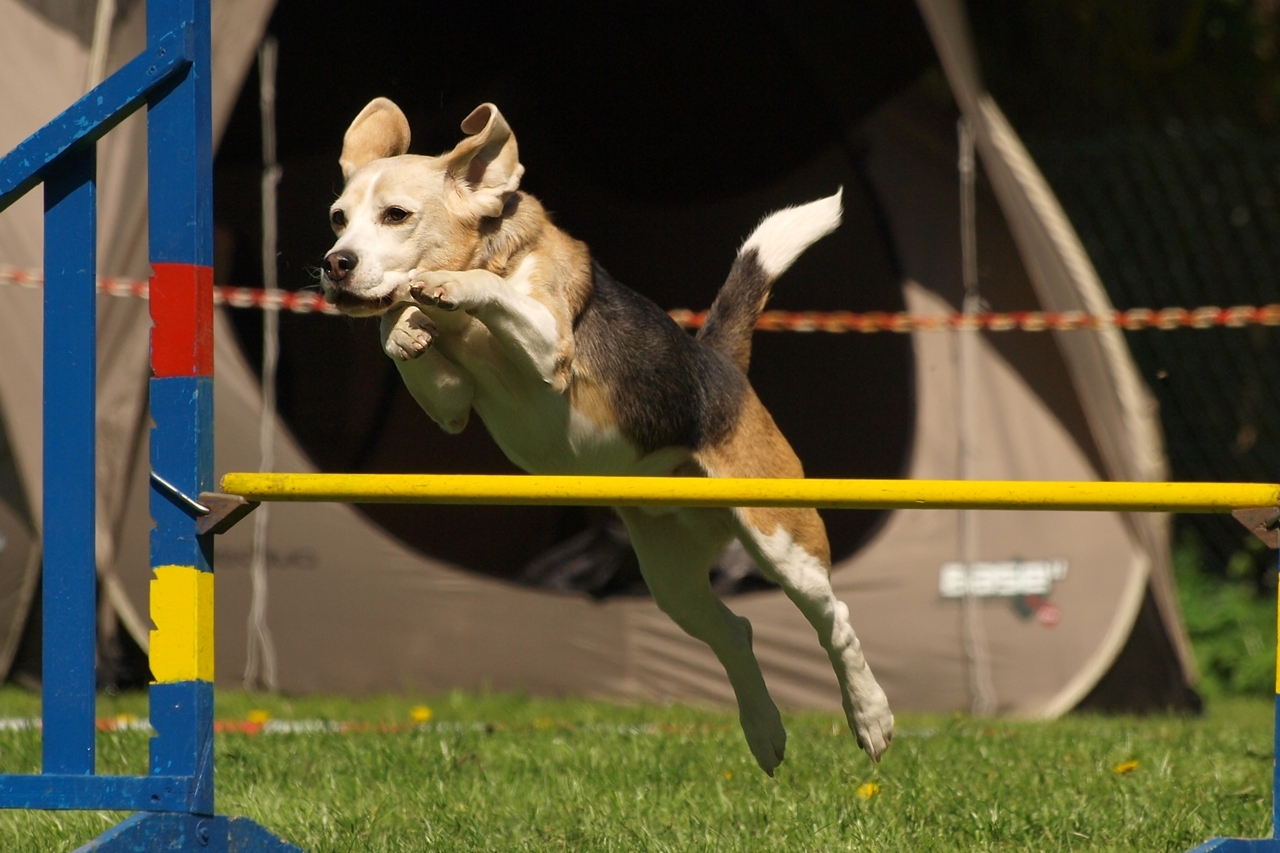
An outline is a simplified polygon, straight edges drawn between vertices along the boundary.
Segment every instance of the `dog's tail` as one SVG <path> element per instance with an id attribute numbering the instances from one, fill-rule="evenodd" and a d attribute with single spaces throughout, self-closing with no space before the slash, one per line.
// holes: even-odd
<path id="1" fill-rule="evenodd" d="M 810 245 L 831 232 L 840 224 L 842 213 L 842 187 L 833 195 L 810 203 L 777 211 L 764 218 L 741 247 L 727 279 L 707 313 L 705 323 L 696 337 L 732 360 L 745 373 L 749 365 L 754 327 L 769 297 L 774 283 Z"/>

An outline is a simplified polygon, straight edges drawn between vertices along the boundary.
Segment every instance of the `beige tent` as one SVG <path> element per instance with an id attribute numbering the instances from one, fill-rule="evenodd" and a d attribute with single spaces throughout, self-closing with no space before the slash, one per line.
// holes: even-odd
<path id="1" fill-rule="evenodd" d="M 865 544 L 836 566 L 832 578 L 892 703 L 900 709 L 948 711 L 975 708 L 1022 716 L 1052 716 L 1087 702 L 1096 707 L 1186 706 L 1194 676 L 1171 584 L 1165 519 L 1112 514 L 978 513 L 971 528 L 976 565 L 960 567 L 962 513 L 890 512 Z M 531 589 L 476 575 L 402 543 L 351 506 L 279 505 L 272 509 L 269 624 L 276 640 L 279 686 L 288 693 L 477 687 L 631 699 L 731 702 L 729 685 L 711 652 L 683 635 L 646 597 L 604 600 Z M 979 336 L 962 404 L 956 335 L 921 331 L 912 335 L 915 417 L 905 477 L 949 479 L 961 471 L 956 422 L 965 405 L 974 430 L 967 474 L 1000 479 L 1161 479 L 1165 465 L 1155 411 L 1118 333 Z M 956 102 L 971 123 L 992 192 L 977 199 L 985 294 L 995 308 L 1106 309 L 1107 299 L 1072 230 L 1011 128 L 979 85 L 957 0 L 920 0 Z M 902 268 L 904 300 L 912 312 L 946 313 L 959 306 L 960 250 L 954 123 L 917 87 L 882 105 L 859 129 L 869 182 Z M 99 559 L 105 602 L 140 646 L 146 643 L 147 549 L 145 419 L 145 305 L 102 299 Z M 0 553 L 0 652 L 15 647 L 36 575 L 22 520 L 38 530 L 39 496 L 39 293 L 0 287 L 0 408 L 19 487 L 0 493 L 12 511 L 0 514 L 10 545 Z M 811 629 L 780 591 L 736 595 L 730 606 L 753 622 L 757 654 L 776 700 L 789 707 L 838 708 L 838 690 Z M 224 315 L 217 319 L 216 462 L 218 472 L 257 469 L 260 390 Z M 142 212 L 129 207 L 142 157 L 134 139 L 104 151 L 104 230 L 103 273 L 142 275 L 145 254 Z M 217 541 L 218 683 L 238 686 L 245 661 L 252 524 L 242 524 Z M 265 3 L 228 0 L 215 8 L 215 62 L 227 87 L 216 100 L 222 117 L 261 27 Z M 819 151 L 793 174 L 734 203 L 762 211 L 764 199 L 799 199 L 816 178 L 841 173 L 843 150 Z M 38 209 L 29 205 L 0 217 L 0 264 L 38 265 Z M 3 28 L 29 50 L 39 34 L 84 66 L 84 45 L 37 14 L 39 5 L 0 0 L 0 18 L 27 21 L 31 32 Z M 11 146 L 78 91 L 79 77 L 68 70 L 64 90 L 33 97 L 31 121 L 1 128 L 0 146 Z M 276 424 L 276 469 L 306 471 L 315 467 L 283 425 Z M 625 221 L 647 212 L 584 185 L 577 203 Z M 710 202 L 688 211 L 690 227 L 725 212 Z M 0 74 L 0 92 L 24 87 L 12 65 Z M 128 13 L 117 28 L 130 33 Z"/>

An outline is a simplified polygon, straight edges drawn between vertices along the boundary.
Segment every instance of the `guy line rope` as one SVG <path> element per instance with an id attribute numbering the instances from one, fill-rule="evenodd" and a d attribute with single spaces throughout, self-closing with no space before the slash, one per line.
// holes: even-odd
<path id="1" fill-rule="evenodd" d="M 908 312 L 790 311 L 772 310 L 763 312 L 755 328 L 762 331 L 861 333 L 964 330 L 975 329 L 995 332 L 1016 330 L 1034 332 L 1118 327 L 1128 330 L 1268 326 L 1280 326 L 1280 303 L 1259 306 L 1139 308 L 1094 315 L 1078 311 L 1054 312 L 1030 311 L 933 314 L 912 314 Z M 270 291 L 258 288 L 219 286 L 214 288 L 214 304 L 237 308 L 277 309 L 298 313 L 321 313 L 335 315 L 341 313 L 316 291 Z M 123 278 L 100 278 L 97 285 L 100 292 L 115 296 L 148 298 L 148 281 Z M 42 272 L 0 265 L 0 285 L 42 287 Z M 706 312 L 675 308 L 668 313 L 683 328 L 700 328 Z"/>

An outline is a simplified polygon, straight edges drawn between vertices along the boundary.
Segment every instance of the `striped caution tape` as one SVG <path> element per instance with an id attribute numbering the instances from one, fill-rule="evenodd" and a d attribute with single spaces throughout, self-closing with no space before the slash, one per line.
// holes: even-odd
<path id="1" fill-rule="evenodd" d="M 1125 330 L 1235 328 L 1250 326 L 1280 326 L 1280 303 L 1261 306 L 1251 306 L 1147 309 L 1139 308 L 1094 315 L 1079 311 L 1052 312 L 1034 311 L 933 314 L 913 314 L 906 312 L 870 312 L 766 311 L 760 316 L 756 329 L 763 331 L 787 332 L 862 333 L 967 330 L 1039 332 L 1120 328 Z M 215 304 L 240 309 L 270 309 L 301 313 L 341 314 L 339 310 L 315 291 L 267 291 L 258 288 L 218 286 L 214 289 Z M 98 291 L 111 295 L 146 299 L 149 294 L 149 282 L 123 278 L 103 278 L 98 281 Z M 41 272 L 0 265 L 0 285 L 38 288 L 44 284 Z M 707 312 L 676 308 L 668 313 L 683 328 L 700 328 L 705 322 Z"/>

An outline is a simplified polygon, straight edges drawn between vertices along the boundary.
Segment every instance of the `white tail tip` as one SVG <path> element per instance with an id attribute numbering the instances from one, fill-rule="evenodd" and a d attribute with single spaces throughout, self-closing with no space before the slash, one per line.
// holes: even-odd
<path id="1" fill-rule="evenodd" d="M 786 271 L 811 244 L 835 230 L 840 225 L 842 214 L 842 186 L 833 195 L 802 205 L 786 208 L 766 216 L 743 244 L 739 255 L 755 250 L 761 267 L 769 278 L 776 278 Z"/>

